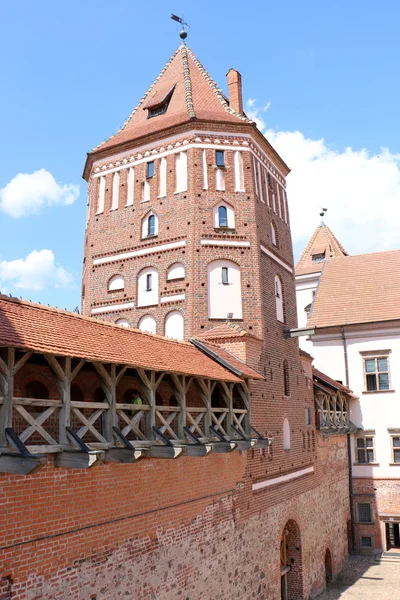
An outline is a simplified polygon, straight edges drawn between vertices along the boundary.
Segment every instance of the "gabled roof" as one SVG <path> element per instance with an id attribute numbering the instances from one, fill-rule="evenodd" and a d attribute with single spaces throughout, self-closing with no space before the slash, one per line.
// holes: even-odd
<path id="1" fill-rule="evenodd" d="M 242 337 L 255 337 L 245 329 L 239 325 L 234 324 L 229 322 L 214 327 L 198 335 L 197 339 L 206 341 L 209 340 L 224 339 Z"/>
<path id="2" fill-rule="evenodd" d="M 191 49 L 182 43 L 176 50 L 118 132 L 95 148 L 92 153 L 116 146 L 194 119 L 211 121 L 240 122 L 251 122 L 246 116 L 238 113 L 229 107 L 229 103 L 220 89 L 195 56 Z M 166 97 L 172 93 L 166 112 L 156 117 L 148 118 L 148 108 L 159 106 Z"/>
<path id="3" fill-rule="evenodd" d="M 126 365 L 147 369 L 202 377 L 230 382 L 239 382 L 243 380 L 199 350 L 191 343 L 174 341 L 164 337 L 122 327 L 114 324 L 20 300 L 0 296 L 0 346 L 8 346 L 61 356 Z"/>
<path id="4" fill-rule="evenodd" d="M 331 393 L 333 389 L 333 391 L 339 391 L 353 398 L 357 398 L 348 387 L 335 380 L 313 367 L 312 371 L 313 373 L 313 380 L 315 385 L 327 393 Z"/>
<path id="5" fill-rule="evenodd" d="M 207 341 L 193 339 L 191 343 L 198 344 L 198 348 L 210 356 L 214 356 L 217 361 L 225 364 L 228 369 L 232 368 L 235 373 L 246 378 L 257 380 L 265 380 L 264 376 L 252 368 L 239 358 L 217 344 Z"/>
<path id="6" fill-rule="evenodd" d="M 321 272 L 324 262 L 329 259 L 347 256 L 347 253 L 343 247 L 334 235 L 328 226 L 322 223 L 317 228 L 311 237 L 296 266 L 295 271 L 295 275 L 301 275 Z M 325 254 L 325 261 L 317 262 L 313 263 L 312 256 L 317 254 Z"/>
<path id="7" fill-rule="evenodd" d="M 400 319 L 400 250 L 348 256 L 326 262 L 323 269 L 307 323 L 308 326 L 323 327 L 362 323 L 372 323 Z"/>

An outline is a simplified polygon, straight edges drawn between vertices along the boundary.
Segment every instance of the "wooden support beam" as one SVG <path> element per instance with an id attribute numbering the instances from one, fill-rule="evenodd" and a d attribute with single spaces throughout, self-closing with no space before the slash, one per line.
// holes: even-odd
<path id="1" fill-rule="evenodd" d="M 200 378 L 196 378 L 196 382 L 200 390 L 200 394 L 205 407 L 207 412 L 204 417 L 204 430 L 206 438 L 211 436 L 210 428 L 212 424 L 211 398 L 215 385 L 216 384 L 212 384 L 210 380 L 198 377 Z"/>
<path id="2" fill-rule="evenodd" d="M 186 425 L 187 418 L 186 413 L 186 393 L 187 389 L 186 380 L 185 376 L 179 376 L 175 374 L 172 374 L 171 377 L 175 390 L 174 394 L 179 405 L 180 409 L 178 416 L 178 438 L 182 440 L 185 438 L 184 428 Z"/>
<path id="3" fill-rule="evenodd" d="M 222 390 L 222 394 L 227 405 L 228 410 L 228 414 L 226 420 L 226 431 L 229 436 L 232 436 L 234 433 L 233 425 L 234 421 L 233 416 L 233 385 L 235 384 L 227 383 L 221 380 L 220 385 Z"/>
<path id="4" fill-rule="evenodd" d="M 13 375 L 15 376 L 16 374 L 29 359 L 32 355 L 34 353 L 30 351 L 28 353 L 27 351 L 15 365 L 13 371 Z"/>
<path id="5" fill-rule="evenodd" d="M 13 375 L 15 364 L 15 348 L 7 348 L 7 364 L 1 358 L 1 367 L 3 374 L 3 385 L 4 391 L 3 402 L 0 408 L 0 446 L 7 446 L 6 432 L 6 428 L 12 428 L 12 422 L 13 399 L 14 391 L 14 375 Z"/>

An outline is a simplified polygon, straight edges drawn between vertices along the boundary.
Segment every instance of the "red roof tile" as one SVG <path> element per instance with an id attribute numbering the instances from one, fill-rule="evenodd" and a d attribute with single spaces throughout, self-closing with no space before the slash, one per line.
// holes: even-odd
<path id="1" fill-rule="evenodd" d="M 251 122 L 246 116 L 238 114 L 230 106 L 222 92 L 192 52 L 185 44 L 181 44 L 166 64 L 119 131 L 94 149 L 92 153 L 157 132 L 193 119 L 213 121 L 244 122 Z M 168 93 L 173 87 L 174 90 L 166 112 L 156 117 L 148 119 L 148 112 L 142 108 L 152 106 Z"/>
<path id="2" fill-rule="evenodd" d="M 233 382 L 241 382 L 239 378 L 187 342 L 178 342 L 159 336 L 145 333 L 138 330 L 123 328 L 114 324 L 36 304 L 0 296 L 0 346 L 9 346 L 58 355 L 127 365 L 153 370 L 171 372 Z"/>
<path id="3" fill-rule="evenodd" d="M 202 345 L 209 349 L 213 352 L 217 354 L 220 358 L 227 362 L 233 367 L 238 370 L 242 373 L 244 377 L 253 379 L 262 380 L 266 379 L 263 376 L 248 365 L 239 358 L 232 354 L 228 351 L 217 344 L 207 341 L 208 342 L 202 341 Z"/>
<path id="4" fill-rule="evenodd" d="M 321 224 L 315 231 L 311 237 L 296 266 L 295 271 L 296 276 L 299 275 L 315 273 L 321 272 L 325 261 L 313 263 L 312 259 L 312 255 L 325 253 L 325 260 L 346 256 L 348 254 L 327 225 Z"/>
<path id="5" fill-rule="evenodd" d="M 391 251 L 343 257 L 327 262 L 323 269 L 307 325 L 319 327 L 361 323 L 369 323 L 400 319 L 400 250 Z"/>
<path id="6" fill-rule="evenodd" d="M 334 380 L 325 374 L 313 367 L 312 372 L 313 370 L 313 378 L 322 384 L 325 390 L 329 392 L 329 387 L 334 389 L 334 390 L 343 392 L 343 393 L 354 398 L 359 398 L 353 394 L 351 390 L 346 386 L 335 380 Z"/>

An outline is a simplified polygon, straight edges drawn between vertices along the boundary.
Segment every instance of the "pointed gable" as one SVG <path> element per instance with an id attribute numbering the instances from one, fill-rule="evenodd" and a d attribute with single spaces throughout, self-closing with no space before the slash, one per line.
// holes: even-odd
<path id="1" fill-rule="evenodd" d="M 296 266 L 295 272 L 295 276 L 321 272 L 324 264 L 326 260 L 347 256 L 346 251 L 334 235 L 328 226 L 322 223 L 314 232 L 300 258 Z"/>
<path id="2" fill-rule="evenodd" d="M 236 112 L 229 107 L 229 103 L 219 88 L 192 52 L 185 44 L 181 44 L 166 64 L 154 82 L 147 91 L 119 131 L 94 149 L 93 153 L 117 146 L 195 119 L 213 121 L 238 122 L 242 121 L 251 122 L 247 117 Z M 149 111 L 161 107 L 164 103 L 168 103 L 165 112 L 149 117 Z"/>

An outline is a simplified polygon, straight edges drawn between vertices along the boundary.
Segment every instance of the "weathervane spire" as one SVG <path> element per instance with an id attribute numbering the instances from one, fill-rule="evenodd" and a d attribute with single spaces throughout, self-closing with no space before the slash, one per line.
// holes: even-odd
<path id="1" fill-rule="evenodd" d="M 324 226 L 325 224 L 323 218 L 324 218 L 326 211 L 327 213 L 328 208 L 326 208 L 320 207 L 320 211 L 319 215 L 321 218 L 321 226 Z"/>
<path id="2" fill-rule="evenodd" d="M 184 21 L 183 17 L 180 17 L 174 14 L 171 14 L 171 19 L 181 24 L 182 28 L 179 34 L 179 35 L 182 40 L 184 44 L 188 34 L 186 30 L 185 31 L 185 27 L 189 27 L 188 23 Z"/>

